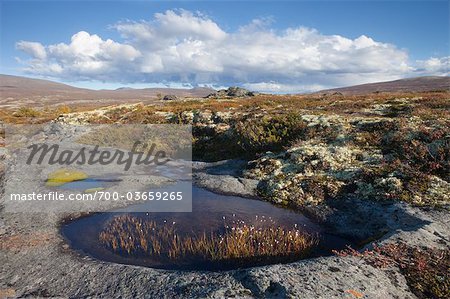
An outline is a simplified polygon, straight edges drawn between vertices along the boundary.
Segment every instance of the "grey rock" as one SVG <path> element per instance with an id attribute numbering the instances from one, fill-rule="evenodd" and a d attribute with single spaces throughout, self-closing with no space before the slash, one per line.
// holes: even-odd
<path id="1" fill-rule="evenodd" d="M 175 95 L 165 95 L 163 98 L 164 101 L 174 101 L 179 100 L 179 97 Z"/>
<path id="2" fill-rule="evenodd" d="M 8 213 L 0 208 L 0 227 L 6 227 L 15 238 L 1 237 L 1 243 L 9 245 L 0 251 L 0 290 L 9 289 L 16 297 L 111 298 L 222 298 L 229 297 L 246 298 L 348 298 L 350 289 L 362 294 L 367 298 L 416 298 L 411 292 L 398 268 L 375 268 L 359 257 L 330 256 L 283 264 L 220 272 L 188 271 L 171 271 L 105 262 L 86 256 L 67 248 L 59 231 L 59 227 L 63 218 L 70 216 L 76 217 L 82 215 L 67 215 L 63 213 Z M 386 205 L 375 203 L 369 205 L 367 201 L 349 201 L 335 204 L 324 217 L 325 221 L 339 232 L 363 236 L 366 230 L 375 230 L 380 223 L 386 231 L 380 242 L 402 241 L 410 245 L 431 247 L 448 246 L 450 226 L 448 220 L 448 210 L 425 210 L 402 204 Z M 229 193 L 251 197 L 258 181 L 240 177 L 246 161 L 229 160 L 217 163 L 194 163 L 194 180 L 197 184 L 217 192 Z M 33 243 L 21 242 L 13 245 L 14 240 L 25 240 L 32 239 Z M 28 176 L 37 176 L 32 170 L 23 173 Z M 76 137 L 76 132 L 69 132 L 72 139 Z M 126 185 L 132 185 L 133 181 L 127 180 Z"/>
<path id="3" fill-rule="evenodd" d="M 239 87 L 230 87 L 227 89 L 223 89 L 215 92 L 208 95 L 207 98 L 218 98 L 237 97 L 250 97 L 255 96 L 255 93 L 243 88 Z"/>

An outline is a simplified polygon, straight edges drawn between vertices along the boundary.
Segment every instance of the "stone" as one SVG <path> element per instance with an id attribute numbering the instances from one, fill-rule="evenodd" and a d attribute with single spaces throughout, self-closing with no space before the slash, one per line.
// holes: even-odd
<path id="1" fill-rule="evenodd" d="M 165 95 L 163 98 L 164 101 L 174 101 L 179 100 L 179 97 L 175 95 Z"/>
<path id="2" fill-rule="evenodd" d="M 233 97 L 231 98 L 238 97 L 250 97 L 255 96 L 255 93 L 243 88 L 239 87 L 230 87 L 230 88 L 217 91 L 208 95 L 206 98 L 222 98 Z"/>

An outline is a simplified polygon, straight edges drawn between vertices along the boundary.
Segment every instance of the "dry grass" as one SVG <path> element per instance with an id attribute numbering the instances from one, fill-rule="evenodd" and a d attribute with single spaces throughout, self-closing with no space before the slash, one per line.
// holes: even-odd
<path id="1" fill-rule="evenodd" d="M 12 124 L 35 124 L 46 123 L 51 121 L 55 119 L 59 116 L 66 113 L 76 112 L 80 112 L 89 111 L 100 107 L 102 106 L 96 106 L 70 105 L 72 106 L 64 105 L 56 105 L 58 106 L 46 107 L 23 107 L 16 109 L 0 109 L 0 123 L 2 122 Z"/>
<path id="2" fill-rule="evenodd" d="M 364 95 L 321 95 L 317 94 L 307 95 L 267 95 L 263 94 L 248 98 L 225 99 L 221 100 L 213 99 L 188 99 L 181 101 L 158 103 L 145 106 L 129 114 L 127 119 L 128 123 L 156 123 L 165 122 L 164 119 L 155 114 L 156 111 L 178 113 L 195 110 L 209 110 L 213 112 L 225 111 L 250 112 L 265 111 L 276 114 L 290 112 L 306 112 L 310 114 L 364 114 L 363 110 L 369 108 L 375 104 L 386 104 L 397 98 L 413 99 L 414 105 L 410 114 L 423 118 L 450 117 L 450 92 L 420 92 L 418 93 L 376 93 Z M 17 110 L 11 110 L 1 109 L 0 114 L 0 120 L 9 123 L 42 123 L 53 119 L 64 113 L 88 111 L 106 106 L 99 103 L 94 105 L 62 105 L 57 107 L 37 108 L 33 107 L 21 108 Z M 117 110 L 110 113 L 108 122 L 113 122 L 127 112 Z M 107 118 L 97 120 L 101 123 L 105 122 Z M 31 114 L 23 109 L 33 110 Z"/>
<path id="3" fill-rule="evenodd" d="M 171 260 L 181 260 L 185 258 L 193 258 L 205 261 L 219 261 L 231 259 L 245 259 L 266 258 L 269 262 L 271 257 L 306 257 L 312 248 L 317 244 L 317 240 L 311 235 L 296 229 L 289 230 L 279 227 L 256 227 L 243 224 L 225 225 L 223 233 L 205 233 L 195 236 L 183 236 L 177 233 L 175 224 L 162 224 L 128 215 L 115 217 L 100 234 L 99 238 L 101 243 L 115 252 L 122 254 L 169 258 Z"/>

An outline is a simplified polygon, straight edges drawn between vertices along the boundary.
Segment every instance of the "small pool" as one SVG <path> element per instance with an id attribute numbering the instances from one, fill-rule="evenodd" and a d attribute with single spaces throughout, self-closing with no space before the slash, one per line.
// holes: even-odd
<path id="1" fill-rule="evenodd" d="M 291 255 L 280 257 L 257 257 L 253 259 L 244 259 L 208 260 L 196 258 L 191 256 L 184 259 L 173 260 L 163 256 L 159 257 L 151 257 L 141 254 L 133 254 L 115 251 L 101 242 L 99 237 L 118 217 L 126 215 L 141 223 L 146 223 L 150 222 L 159 227 L 168 225 L 174 227 L 178 237 L 184 237 L 215 234 L 216 235 L 224 235 L 224 228 L 235 224 L 261 228 L 282 228 L 286 230 L 299 230 L 316 238 L 317 242 L 308 254 L 308 257 L 329 255 L 333 249 L 343 249 L 347 245 L 354 245 L 352 241 L 327 233 L 323 228 L 300 213 L 275 206 L 267 202 L 234 196 L 220 195 L 195 186 L 192 188 L 193 202 L 192 213 L 179 212 L 173 213 L 152 213 L 132 212 L 125 210 L 96 214 L 71 221 L 62 225 L 61 232 L 73 249 L 97 259 L 105 261 L 164 269 L 183 270 L 225 270 L 270 264 L 291 262 L 300 259 L 298 255 Z M 136 236 L 127 236 L 131 239 Z"/>

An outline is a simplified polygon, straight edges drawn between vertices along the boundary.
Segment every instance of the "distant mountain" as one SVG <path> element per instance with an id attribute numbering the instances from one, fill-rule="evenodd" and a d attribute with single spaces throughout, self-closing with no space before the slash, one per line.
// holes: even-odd
<path id="1" fill-rule="evenodd" d="M 53 82 L 48 80 L 34 79 L 23 77 L 0 74 L 0 106 L 7 107 L 16 107 L 26 103 L 33 105 L 48 105 L 65 103 L 70 104 L 76 104 L 105 103 L 122 101 L 136 102 L 141 101 L 146 102 L 156 100 L 159 95 L 165 95 L 169 94 L 181 97 L 203 97 L 208 95 L 215 90 L 208 88 L 176 89 L 168 88 L 148 88 L 140 89 L 126 88 L 121 88 L 114 90 L 93 90 L 75 87 L 65 84 Z"/>
<path id="2" fill-rule="evenodd" d="M 122 87 L 115 89 L 116 90 L 133 90 L 133 88 L 131 87 Z"/>
<path id="3" fill-rule="evenodd" d="M 46 80 L 34 79 L 23 77 L 7 75 L 0 75 L 0 97 L 27 96 L 31 96 L 37 93 L 43 96 L 48 95 L 62 93 L 60 94 L 71 92 L 86 92 L 89 90 L 74 87 L 65 84 L 59 83 L 54 82 Z"/>
<path id="4" fill-rule="evenodd" d="M 364 94 L 382 92 L 415 92 L 438 91 L 450 91 L 450 77 L 446 76 L 427 76 L 425 77 L 420 77 L 403 79 L 385 82 L 371 83 L 346 87 L 323 90 L 315 93 L 322 94 L 330 94 L 334 93 L 351 94 Z"/>

